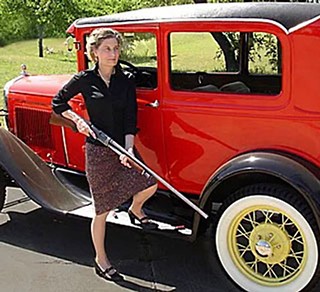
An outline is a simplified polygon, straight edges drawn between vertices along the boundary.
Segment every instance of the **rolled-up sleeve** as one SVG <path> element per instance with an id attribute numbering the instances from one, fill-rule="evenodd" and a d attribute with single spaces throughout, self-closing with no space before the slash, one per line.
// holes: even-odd
<path id="1" fill-rule="evenodd" d="M 134 81 L 131 78 L 129 81 L 129 85 L 127 95 L 127 103 L 124 118 L 124 133 L 125 135 L 130 134 L 136 135 L 138 131 L 137 126 L 137 104 L 136 93 L 136 89 Z"/>
<path id="2" fill-rule="evenodd" d="M 81 92 L 81 88 L 80 81 L 82 74 L 81 72 L 72 77 L 72 79 L 66 84 L 63 87 L 52 100 L 52 108 L 55 113 L 60 114 L 65 111 L 71 109 L 70 104 L 69 106 L 68 101 L 76 95 Z"/>

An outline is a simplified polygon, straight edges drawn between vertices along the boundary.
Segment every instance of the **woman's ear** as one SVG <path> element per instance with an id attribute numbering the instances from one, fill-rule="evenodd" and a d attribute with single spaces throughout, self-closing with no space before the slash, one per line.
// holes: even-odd
<path id="1" fill-rule="evenodd" d="M 95 47 L 94 49 L 93 47 L 92 52 L 94 56 L 94 61 L 98 61 L 97 53 L 97 49 Z"/>

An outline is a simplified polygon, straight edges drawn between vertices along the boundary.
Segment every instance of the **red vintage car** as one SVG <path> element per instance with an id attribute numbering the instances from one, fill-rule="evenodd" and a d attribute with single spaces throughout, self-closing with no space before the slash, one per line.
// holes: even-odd
<path id="1" fill-rule="evenodd" d="M 77 19 L 67 31 L 74 36 L 79 71 L 90 67 L 85 49 L 87 36 L 95 27 L 111 27 L 121 32 L 124 38 L 121 66 L 135 76 L 139 109 L 137 147 L 147 165 L 210 216 L 209 220 L 204 219 L 163 185 L 145 210 L 154 220 L 164 223 L 162 232 L 194 240 L 213 223 L 212 245 L 225 271 L 236 284 L 248 291 L 309 291 L 319 281 L 320 203 L 320 108 L 319 82 L 320 62 L 320 4 L 271 3 L 232 3 L 228 4 L 203 4 L 152 8 L 92 18 Z M 29 197 L 47 209 L 65 213 L 91 217 L 93 210 L 84 171 L 84 137 L 68 128 L 50 124 L 51 99 L 71 77 L 70 75 L 50 76 L 20 76 L 5 86 L 5 99 L 7 107 L 7 129 L 0 129 L 1 206 L 5 199 L 5 188 L 13 181 L 22 188 Z M 125 204 L 117 209 L 118 219 L 112 216 L 107 220 L 130 226 Z M 87 117 L 83 99 L 79 94 L 69 103 L 79 115 Z"/>

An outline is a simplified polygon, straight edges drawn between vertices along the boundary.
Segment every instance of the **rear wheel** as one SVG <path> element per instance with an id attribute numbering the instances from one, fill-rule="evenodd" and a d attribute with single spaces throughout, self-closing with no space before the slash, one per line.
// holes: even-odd
<path id="1" fill-rule="evenodd" d="M 299 196 L 296 192 L 284 186 L 271 184 L 257 184 L 243 188 L 226 200 L 222 208 L 216 230 L 215 238 L 216 242 L 216 251 L 223 267 L 229 276 L 241 287 L 247 291 L 286 291 L 299 291 L 306 287 L 311 288 L 317 281 L 316 275 L 319 270 L 318 258 L 319 250 L 318 244 L 319 234 L 314 216 L 308 205 Z"/>

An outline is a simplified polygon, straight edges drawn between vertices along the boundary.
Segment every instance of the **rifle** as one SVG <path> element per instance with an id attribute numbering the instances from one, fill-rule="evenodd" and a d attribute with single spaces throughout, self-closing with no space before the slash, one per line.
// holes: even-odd
<path id="1" fill-rule="evenodd" d="M 152 170 L 137 158 L 131 154 L 124 148 L 112 139 L 106 134 L 93 125 L 89 125 L 96 136 L 96 139 L 104 145 L 108 147 L 118 155 L 124 154 L 133 162 L 134 166 L 142 170 L 142 174 L 146 174 L 151 175 L 154 177 L 171 191 L 178 197 L 198 213 L 207 220 L 208 215 L 196 205 L 188 199 L 172 186 L 160 176 Z"/>

